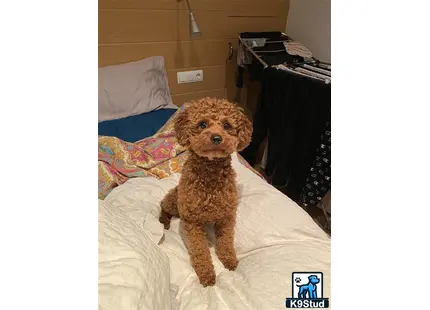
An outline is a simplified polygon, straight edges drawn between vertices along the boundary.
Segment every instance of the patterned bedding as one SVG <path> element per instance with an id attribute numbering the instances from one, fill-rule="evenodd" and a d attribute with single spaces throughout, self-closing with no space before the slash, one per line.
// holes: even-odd
<path id="1" fill-rule="evenodd" d="M 98 198 L 103 199 L 109 194 L 112 189 L 125 182 L 131 178 L 151 176 L 160 179 L 170 176 L 171 174 L 181 172 L 184 163 L 187 158 L 188 154 L 187 150 L 178 144 L 174 130 L 173 121 L 177 114 L 181 110 L 178 110 L 155 135 L 133 143 L 126 142 L 115 137 L 101 136 L 98 137 Z M 261 177 L 242 157 L 238 156 L 241 163 Z"/>

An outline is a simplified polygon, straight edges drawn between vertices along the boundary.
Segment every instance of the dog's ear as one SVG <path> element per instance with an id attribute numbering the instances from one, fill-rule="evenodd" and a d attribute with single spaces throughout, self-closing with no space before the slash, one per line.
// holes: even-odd
<path id="1" fill-rule="evenodd" d="M 188 147 L 189 143 L 190 131 L 188 127 L 189 125 L 188 118 L 188 114 L 186 110 L 184 110 L 180 112 L 176 118 L 174 125 L 174 131 L 175 129 L 177 139 L 179 144 L 184 147 Z"/>
<path id="2" fill-rule="evenodd" d="M 252 123 L 241 110 L 240 110 L 238 114 L 239 119 L 237 128 L 238 132 L 238 138 L 239 142 L 237 147 L 237 151 L 240 152 L 243 150 L 250 144 L 252 135 L 253 128 Z"/>

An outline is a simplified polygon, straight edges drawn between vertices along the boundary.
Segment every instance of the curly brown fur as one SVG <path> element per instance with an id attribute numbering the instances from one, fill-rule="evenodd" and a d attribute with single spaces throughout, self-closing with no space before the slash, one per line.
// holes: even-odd
<path id="1" fill-rule="evenodd" d="M 170 191 L 161 202 L 162 211 L 160 217 L 160 221 L 168 230 L 172 216 L 179 216 L 184 225 L 188 240 L 191 262 L 202 285 L 214 285 L 216 279 L 207 241 L 203 228 L 205 224 L 214 223 L 216 236 L 216 254 L 225 267 L 231 270 L 235 270 L 238 264 L 234 244 L 234 233 L 238 200 L 236 184 L 236 175 L 231 163 L 231 154 L 236 151 L 241 151 L 251 142 L 252 124 L 238 107 L 224 99 L 206 98 L 187 104 L 184 111 L 180 112 L 175 122 L 175 129 L 179 144 L 189 148 L 190 155 L 184 165 L 179 185 Z M 214 144 L 214 136 L 221 137 L 222 141 Z"/>
<path id="2" fill-rule="evenodd" d="M 175 187 L 167 193 L 163 200 L 161 202 L 161 209 L 160 222 L 163 224 L 165 229 L 169 229 L 170 227 L 170 221 L 173 215 L 174 216 L 178 217 L 179 215 L 177 205 L 177 187 Z"/>

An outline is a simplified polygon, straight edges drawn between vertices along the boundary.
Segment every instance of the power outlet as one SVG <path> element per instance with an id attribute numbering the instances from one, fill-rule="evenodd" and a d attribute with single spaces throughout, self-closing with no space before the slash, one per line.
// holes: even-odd
<path id="1" fill-rule="evenodd" d="M 191 71 L 177 72 L 177 78 L 178 84 L 189 83 L 199 82 L 203 81 L 203 70 L 195 70 Z"/>

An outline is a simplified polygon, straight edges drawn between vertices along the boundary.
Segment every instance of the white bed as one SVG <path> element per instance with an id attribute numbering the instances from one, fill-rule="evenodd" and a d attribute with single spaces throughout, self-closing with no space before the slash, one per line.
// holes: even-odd
<path id="1" fill-rule="evenodd" d="M 235 244 L 239 260 L 238 268 L 234 271 L 225 270 L 211 247 L 211 251 L 217 277 L 216 286 L 203 288 L 190 264 L 187 250 L 180 233 L 179 219 L 173 220 L 170 231 L 164 231 L 162 225 L 158 222 L 159 202 L 168 190 L 178 183 L 179 175 L 175 174 L 165 179 L 141 178 L 132 179 L 112 191 L 104 201 L 99 200 L 99 309 L 182 309 L 285 309 L 285 299 L 292 296 L 292 272 L 315 272 L 320 271 L 324 273 L 324 297 L 330 297 L 330 239 L 301 208 L 285 196 L 242 165 L 233 154 L 233 165 L 236 170 L 240 197 L 237 219 Z"/>

